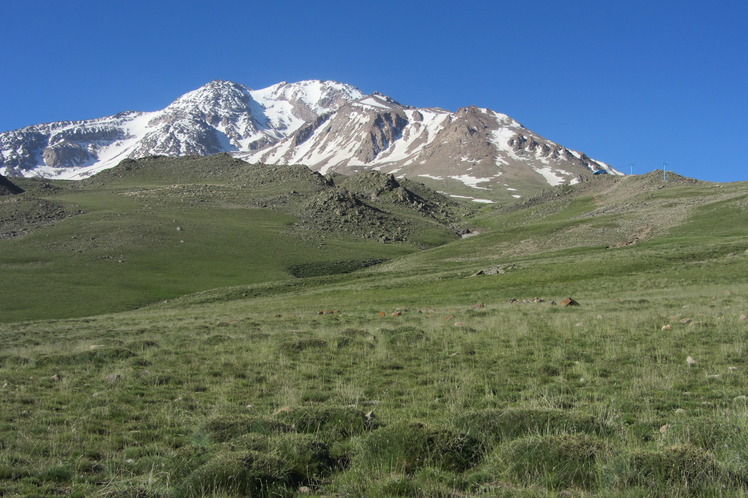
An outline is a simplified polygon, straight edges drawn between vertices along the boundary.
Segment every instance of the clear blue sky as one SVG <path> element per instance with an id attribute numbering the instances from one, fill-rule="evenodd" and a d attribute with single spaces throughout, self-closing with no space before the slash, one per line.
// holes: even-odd
<path id="1" fill-rule="evenodd" d="M 661 167 L 664 161 L 677 173 L 713 181 L 748 180 L 748 161 L 744 153 L 748 138 L 748 3 L 744 1 L 645 0 L 609 1 L 443 1 L 439 0 L 325 1 L 158 1 L 6 0 L 0 3 L 0 99 L 0 132 L 42 122 L 95 118 L 126 110 L 159 110 L 182 94 L 215 79 L 232 80 L 257 89 L 282 81 L 330 79 L 352 84 L 367 92 L 379 91 L 411 106 L 452 109 L 475 104 L 508 114 L 540 135 L 609 163 L 625 172 L 643 173 Z"/>

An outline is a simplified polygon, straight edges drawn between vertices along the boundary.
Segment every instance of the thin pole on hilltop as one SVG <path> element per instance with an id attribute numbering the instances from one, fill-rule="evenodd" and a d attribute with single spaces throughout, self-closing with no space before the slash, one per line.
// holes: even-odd
<path id="1" fill-rule="evenodd" d="M 666 173 L 666 169 L 668 164 L 667 162 L 663 162 L 663 181 L 666 182 L 667 180 Z"/>
<path id="2" fill-rule="evenodd" d="M 630 169 L 630 175 L 633 175 L 633 170 L 635 163 L 631 162 L 629 163 Z"/>

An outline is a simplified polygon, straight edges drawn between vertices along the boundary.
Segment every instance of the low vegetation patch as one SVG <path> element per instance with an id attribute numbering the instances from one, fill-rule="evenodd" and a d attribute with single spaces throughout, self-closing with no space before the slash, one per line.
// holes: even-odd
<path id="1" fill-rule="evenodd" d="M 280 208 L 307 202 L 302 192 L 320 193 L 332 187 L 328 180 L 296 168 L 283 173 L 281 188 L 269 181 L 278 170 L 237 171 L 225 156 L 210 170 L 198 167 L 176 186 L 168 174 L 179 162 L 153 159 L 154 171 L 136 163 L 76 189 L 26 189 L 78 213 L 21 237 L 0 240 L 0 260 L 5 290 L 0 330 L 0 494 L 12 496 L 740 496 L 748 494 L 748 280 L 748 240 L 745 229 L 745 186 L 683 183 L 663 186 L 658 178 L 614 179 L 565 187 L 516 206 L 487 206 L 467 221 L 482 234 L 422 251 L 415 240 L 459 211 L 422 189 L 375 175 L 351 182 L 349 192 L 331 204 L 358 202 L 408 218 L 406 241 L 384 241 L 329 233 L 300 236 L 299 218 Z M 346 262 L 387 261 L 344 274 Z M 675 227 L 653 221 L 670 213 Z M 480 269 L 512 268 L 468 278 Z M 572 295 L 579 306 L 556 305 Z M 291 267 L 301 268 L 300 279 L 288 274 Z M 231 177 L 245 183 L 246 188 L 232 187 Z M 606 209 L 602 224 L 595 212 Z M 303 275 L 318 267 L 320 276 Z"/>

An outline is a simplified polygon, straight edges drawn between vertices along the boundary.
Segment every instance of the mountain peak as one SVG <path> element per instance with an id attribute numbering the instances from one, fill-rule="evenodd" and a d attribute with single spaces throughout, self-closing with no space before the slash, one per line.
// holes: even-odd
<path id="1" fill-rule="evenodd" d="M 181 107 L 198 107 L 202 108 L 208 107 L 225 106 L 236 107 L 237 103 L 242 103 L 241 107 L 245 107 L 250 90 L 246 87 L 240 84 L 234 82 L 222 80 L 214 80 L 197 89 L 189 92 L 176 99 L 168 108 Z"/>
<path id="2" fill-rule="evenodd" d="M 181 96 L 160 112 L 124 113 L 88 121 L 51 123 L 0 134 L 0 174 L 71 179 L 84 178 L 127 159 L 154 155 L 177 156 L 229 152 L 247 161 L 274 164 L 302 164 L 320 172 L 336 171 L 347 173 L 366 168 L 440 183 L 434 186 L 471 199 L 473 193 L 496 199 L 517 198 L 552 184 L 572 183 L 601 169 L 618 174 L 612 167 L 540 137 L 504 114 L 475 106 L 464 107 L 453 113 L 439 108 L 413 108 L 378 92 L 367 95 L 354 86 L 336 81 L 314 79 L 279 83 L 255 91 L 234 81 L 217 79 Z"/>

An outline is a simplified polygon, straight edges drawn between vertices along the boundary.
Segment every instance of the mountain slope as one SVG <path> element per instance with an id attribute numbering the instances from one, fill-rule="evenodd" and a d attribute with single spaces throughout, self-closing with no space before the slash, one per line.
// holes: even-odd
<path id="1" fill-rule="evenodd" d="M 506 115 L 473 106 L 453 112 L 435 108 L 420 109 L 404 105 L 376 92 L 367 96 L 352 86 L 330 81 L 283 82 L 257 91 L 236 83 L 217 80 L 186 94 L 162 110 L 153 112 L 126 112 L 95 120 L 42 124 L 0 134 L 0 173 L 18 176 L 37 176 L 78 180 L 115 165 L 124 159 L 160 155 L 170 156 L 205 155 L 228 152 L 248 161 L 275 164 L 302 164 L 322 173 L 335 171 L 347 174 L 367 167 L 428 182 L 442 190 L 479 201 L 510 200 L 537 193 L 545 187 L 576 182 L 597 172 L 620 174 L 610 166 L 548 140 L 527 129 Z"/>
<path id="2" fill-rule="evenodd" d="M 618 174 L 610 166 L 550 141 L 525 128 L 510 117 L 487 109 L 468 107 L 453 113 L 440 109 L 420 109 L 404 106 L 385 96 L 375 94 L 344 105 L 337 110 L 303 126 L 279 143 L 264 150 L 237 155 L 249 161 L 279 164 L 304 164 L 323 173 L 330 171 L 348 173 L 363 168 L 371 168 L 425 181 L 453 181 L 472 189 L 476 195 L 482 194 L 491 197 L 523 197 L 519 192 L 530 192 L 539 188 L 567 183 L 574 183 L 598 170 Z"/>
<path id="3" fill-rule="evenodd" d="M 92 120 L 42 124 L 0 134 L 0 173 L 16 176 L 40 176 L 65 179 L 80 179 L 114 166 L 124 159 L 158 155 L 174 156 L 191 155 L 211 155 L 216 153 L 242 150 L 247 151 L 265 147 L 276 142 L 309 120 L 363 94 L 352 86 L 335 82 L 305 81 L 294 83 L 280 83 L 261 90 L 254 91 L 236 83 L 217 80 L 184 95 L 162 110 L 153 112 L 127 112 Z"/>
<path id="4" fill-rule="evenodd" d="M 0 287 L 0 322 L 19 319 L 75 316 L 121 310 L 202 290 L 251 283 L 286 282 L 302 277 L 340 274 L 429 247 L 457 240 L 466 206 L 428 189 L 375 171 L 360 173 L 364 178 L 346 177 L 338 184 L 303 166 L 252 165 L 224 154 L 207 157 L 153 157 L 123 160 L 119 165 L 79 182 L 56 182 L 48 187 L 33 179 L 24 179 L 21 185 L 40 183 L 19 195 L 0 196 L 0 262 L 4 285 Z"/>

